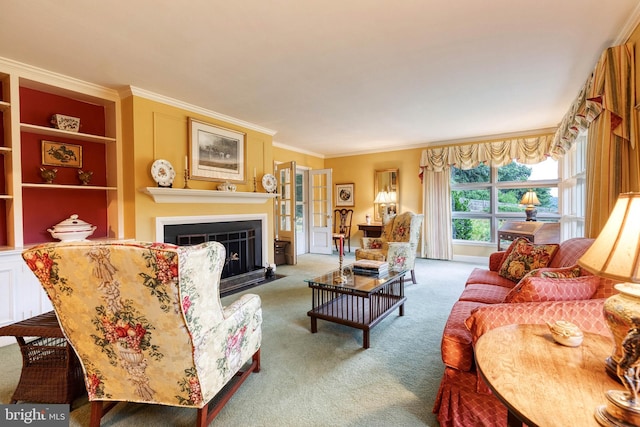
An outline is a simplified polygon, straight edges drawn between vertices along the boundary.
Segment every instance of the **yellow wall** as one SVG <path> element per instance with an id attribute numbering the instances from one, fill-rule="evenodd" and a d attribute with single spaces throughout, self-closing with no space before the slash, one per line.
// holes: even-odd
<path id="1" fill-rule="evenodd" d="M 125 177 L 125 202 L 126 236 L 141 240 L 155 240 L 155 218 L 167 216 L 183 216 L 245 214 L 267 214 L 268 235 L 273 236 L 273 201 L 269 200 L 265 204 L 155 203 L 150 196 L 138 191 L 143 188 L 157 186 L 150 174 L 151 164 L 158 159 L 166 159 L 172 164 L 176 172 L 174 187 L 182 188 L 184 184 L 183 178 L 185 158 L 188 151 L 188 118 L 191 117 L 204 122 L 245 133 L 246 150 L 246 183 L 237 183 L 237 191 L 253 192 L 253 169 L 255 166 L 258 178 L 272 170 L 273 159 L 271 135 L 217 120 L 182 109 L 136 96 L 131 96 L 123 101 L 123 161 Z M 215 190 L 220 182 L 193 180 L 189 180 L 189 187 L 193 189 Z M 268 257 L 273 263 L 273 248 L 270 244 Z M 259 181 L 257 191 L 264 192 Z"/>
<path id="2" fill-rule="evenodd" d="M 290 150 L 281 147 L 273 146 L 273 158 L 274 162 L 285 163 L 283 162 L 295 161 L 297 166 L 306 167 L 312 169 L 325 169 L 325 162 L 323 158 Z M 271 171 L 273 171 L 273 167 Z"/>
<path id="3" fill-rule="evenodd" d="M 334 184 L 354 183 L 354 198 L 355 202 L 351 240 L 353 245 L 359 245 L 359 240 L 363 233 L 358 230 L 357 223 L 365 223 L 365 217 L 368 213 L 373 219 L 374 209 L 374 170 L 393 169 L 398 168 L 399 199 L 398 212 L 411 211 L 417 213 L 422 213 L 422 198 L 421 183 L 418 176 L 420 156 L 422 149 L 410 149 L 351 156 L 338 157 L 325 159 L 324 166 L 332 169 L 332 179 Z"/>

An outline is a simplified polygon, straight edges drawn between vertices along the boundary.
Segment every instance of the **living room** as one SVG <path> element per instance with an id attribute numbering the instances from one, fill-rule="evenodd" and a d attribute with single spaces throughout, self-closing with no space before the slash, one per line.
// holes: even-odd
<path id="1" fill-rule="evenodd" d="M 262 183 L 262 176 L 274 173 L 274 164 L 292 161 L 305 170 L 332 169 L 332 183 L 352 183 L 354 188 L 354 223 L 364 223 L 366 216 L 374 214 L 374 174 L 376 170 L 396 169 L 400 171 L 401 189 L 399 210 L 425 214 L 425 190 L 420 176 L 424 150 L 445 146 L 482 144 L 511 139 L 553 135 L 567 110 L 569 99 L 564 99 L 564 110 L 548 126 L 514 128 L 506 122 L 503 129 L 450 138 L 423 140 L 392 141 L 382 148 L 372 139 L 369 147 L 357 146 L 345 152 L 323 152 L 319 134 L 312 137 L 315 149 L 296 145 L 295 138 L 282 141 L 279 128 L 268 121 L 263 125 L 237 113 L 239 106 L 219 109 L 199 101 L 207 97 L 192 95 L 183 99 L 179 93 L 160 90 L 151 73 L 146 81 L 127 81 L 124 86 L 113 87 L 97 80 L 86 80 L 84 72 L 68 72 L 58 66 L 47 68 L 37 61 L 29 62 L 11 51 L 0 48 L 0 78 L 3 84 L 0 100 L 3 113 L 3 147 L 22 148 L 19 141 L 26 125 L 47 127 L 49 117 L 42 116 L 42 123 L 21 123 L 22 108 L 28 104 L 20 90 L 34 90 L 70 98 L 70 94 L 83 94 L 89 102 L 101 103 L 106 111 L 101 137 L 109 139 L 101 166 L 94 166 L 94 180 L 101 179 L 105 198 L 96 202 L 89 197 L 81 203 L 76 202 L 89 192 L 82 189 L 63 189 L 57 193 L 44 190 L 38 170 L 40 163 L 39 145 L 28 153 L 29 177 L 14 178 L 26 171 L 27 163 L 22 163 L 21 154 L 3 154 L 5 161 L 3 176 L 6 189 L 0 231 L 3 245 L 10 253 L 49 237 L 46 230 L 74 213 L 98 226 L 97 238 L 121 238 L 152 241 L 158 239 L 158 221 L 173 221 L 177 218 L 243 217 L 261 219 L 264 223 L 264 252 L 269 263 L 275 262 L 274 246 L 269 243 L 276 237 L 274 206 Z M 193 167 L 190 149 L 189 120 L 197 120 L 216 127 L 244 134 L 245 152 L 243 179 L 236 181 L 236 200 L 195 202 L 187 197 L 169 202 L 159 201 L 150 189 L 158 187 L 150 171 L 155 160 L 164 159 L 172 164 L 176 174 L 172 186 L 177 190 L 187 185 L 194 190 L 214 191 L 223 181 L 202 180 L 195 177 L 184 178 L 186 170 Z M 31 280 L 17 293 L 19 279 L 5 291 L 10 296 L 2 312 L 12 314 L 2 317 L 4 324 L 37 314 L 47 307 L 38 287 Z M 455 259 L 480 259 L 483 263 L 496 248 L 495 235 L 489 242 L 476 243 L 452 242 Z M 640 40 L 640 30 L 635 22 L 631 28 L 616 27 L 615 44 L 636 43 Z M 588 52 L 590 65 L 579 80 L 568 85 L 575 88 L 570 97 L 575 97 L 602 52 Z M 19 278 L 24 275 L 22 261 L 14 256 L 5 272 Z M 75 175 L 66 177 L 60 172 L 56 185 L 80 185 Z M 253 193 L 254 189 L 266 198 L 259 203 L 243 200 L 244 193 Z M 352 246 L 359 246 L 362 232 L 354 229 L 350 237 Z M 636 85 L 640 77 L 637 54 L 634 60 Z M 599 41 L 603 48 L 613 44 L 614 38 Z M 116 66 L 101 64 L 112 73 L 117 73 Z M 344 133 L 356 139 L 357 133 L 350 129 Z M 318 118 L 300 117 L 305 120 L 323 122 Z M 402 105 L 394 104 L 395 108 L 402 114 Z M 348 146 L 344 139 L 340 145 Z"/>

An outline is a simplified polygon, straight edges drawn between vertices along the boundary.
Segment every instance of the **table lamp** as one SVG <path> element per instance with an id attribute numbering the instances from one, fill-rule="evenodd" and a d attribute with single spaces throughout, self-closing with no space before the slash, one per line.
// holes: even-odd
<path id="1" fill-rule="evenodd" d="M 605 393 L 607 403 L 596 409 L 595 419 L 603 426 L 640 426 L 640 403 L 638 396 L 640 387 L 640 193 L 624 193 L 619 195 L 617 202 L 607 222 L 596 240 L 578 261 L 578 265 L 599 276 L 620 281 L 614 288 L 620 292 L 608 298 L 604 304 L 604 313 L 607 324 L 613 335 L 615 344 L 613 354 L 606 359 L 607 372 L 616 374 L 627 391 L 610 390 Z"/>
<path id="2" fill-rule="evenodd" d="M 390 202 L 389 194 L 385 191 L 380 191 L 376 196 L 375 201 L 374 199 L 374 204 L 379 204 L 380 214 L 380 216 L 383 222 L 387 222 L 385 221 L 388 215 L 387 209 L 386 208 L 386 204 Z"/>
<path id="3" fill-rule="evenodd" d="M 535 191 L 529 189 L 523 196 L 520 202 L 523 205 L 528 205 L 525 209 L 526 217 L 526 221 L 537 221 L 536 217 L 537 213 L 537 210 L 534 205 L 539 205 L 541 204 L 537 197 Z"/>

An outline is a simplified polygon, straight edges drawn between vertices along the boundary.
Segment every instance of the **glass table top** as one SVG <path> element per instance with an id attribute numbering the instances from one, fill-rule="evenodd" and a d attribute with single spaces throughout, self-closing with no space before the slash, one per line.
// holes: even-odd
<path id="1" fill-rule="evenodd" d="M 329 288 L 340 289 L 347 289 L 363 291 L 372 291 L 389 282 L 400 279 L 408 270 L 402 270 L 396 271 L 390 270 L 382 274 L 378 275 L 357 274 L 353 272 L 351 264 L 343 268 L 343 272 L 346 279 L 346 283 L 341 283 L 340 278 L 339 269 L 333 270 L 323 275 L 310 279 L 304 280 L 311 285 L 318 285 Z"/>

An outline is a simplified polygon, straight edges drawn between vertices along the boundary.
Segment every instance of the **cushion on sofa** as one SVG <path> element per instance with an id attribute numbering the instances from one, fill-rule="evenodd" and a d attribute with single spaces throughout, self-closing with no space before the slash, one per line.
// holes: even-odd
<path id="1" fill-rule="evenodd" d="M 604 299 L 588 299 L 577 301 L 554 301 L 514 304 L 498 304 L 486 305 L 474 309 L 471 315 L 466 319 L 465 323 L 472 336 L 472 341 L 474 345 L 479 337 L 491 329 L 510 324 L 543 324 L 560 320 L 568 320 L 575 324 L 584 332 L 590 332 L 611 337 L 611 333 L 607 325 L 603 313 Z"/>
<path id="2" fill-rule="evenodd" d="M 498 274 L 517 283 L 525 274 L 534 269 L 547 267 L 551 261 L 559 247 L 559 244 L 549 244 L 539 245 L 530 243 L 527 239 L 519 238 L 514 241 L 510 247 L 511 251 L 505 258 Z"/>
<path id="3" fill-rule="evenodd" d="M 505 298 L 512 290 L 512 289 L 505 287 L 486 284 L 471 284 L 466 286 L 459 298 L 460 301 L 471 301 L 480 302 L 488 304 L 493 304 L 503 302 Z"/>
<path id="4" fill-rule="evenodd" d="M 507 303 L 540 302 L 543 301 L 564 301 L 590 299 L 592 297 L 600 283 L 600 278 L 597 276 L 582 276 L 584 277 L 564 278 L 532 277 L 524 277 L 506 296 L 503 302 Z"/>
<path id="5" fill-rule="evenodd" d="M 464 287 L 474 284 L 485 284 L 499 286 L 504 287 L 510 289 L 514 287 L 515 283 L 510 280 L 500 276 L 497 271 L 491 271 L 484 268 L 475 268 L 468 277 Z"/>
<path id="6" fill-rule="evenodd" d="M 457 301 L 453 306 L 444 328 L 441 345 L 441 353 L 444 364 L 453 368 L 464 371 L 470 371 L 474 365 L 473 350 L 471 343 L 471 334 L 465 325 L 465 321 L 473 310 L 486 305 L 482 303 L 469 301 Z"/>
<path id="7" fill-rule="evenodd" d="M 555 268 L 562 267 L 568 267 L 576 264 L 578 260 L 586 251 L 590 247 L 594 240 L 595 239 L 583 238 L 574 238 L 563 241 L 553 259 L 549 265 L 549 267 Z"/>

